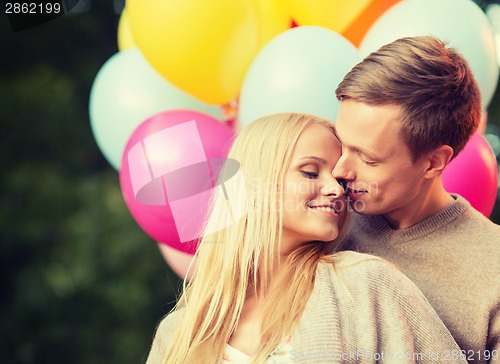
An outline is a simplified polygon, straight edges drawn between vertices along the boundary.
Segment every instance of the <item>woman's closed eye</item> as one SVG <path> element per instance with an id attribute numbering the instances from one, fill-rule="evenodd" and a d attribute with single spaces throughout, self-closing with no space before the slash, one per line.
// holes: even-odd
<path id="1" fill-rule="evenodd" d="M 318 173 L 314 171 L 305 170 L 301 170 L 301 172 L 305 177 L 310 179 L 314 179 L 318 177 Z"/>

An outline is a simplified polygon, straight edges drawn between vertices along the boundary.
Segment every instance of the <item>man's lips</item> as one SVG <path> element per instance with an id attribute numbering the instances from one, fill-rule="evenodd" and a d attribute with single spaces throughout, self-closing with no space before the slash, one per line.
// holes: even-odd
<path id="1" fill-rule="evenodd" d="M 363 194 L 368 192 L 367 190 L 361 189 L 354 189 L 350 187 L 347 187 L 346 192 L 347 195 L 352 198 L 353 197 L 358 197 Z"/>

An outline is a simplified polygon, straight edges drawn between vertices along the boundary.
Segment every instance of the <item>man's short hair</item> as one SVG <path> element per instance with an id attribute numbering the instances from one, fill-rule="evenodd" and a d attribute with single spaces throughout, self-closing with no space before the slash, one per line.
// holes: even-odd
<path id="1" fill-rule="evenodd" d="M 447 47 L 445 43 L 431 36 L 404 37 L 386 45 L 369 55 L 346 75 L 336 90 L 336 95 L 339 100 L 350 99 L 372 105 L 397 105 L 401 107 L 402 134 L 415 160 L 424 154 L 442 145 L 448 145 L 454 149 L 454 157 L 461 151 L 477 127 L 481 116 L 481 105 L 480 90 L 466 61 L 455 49 Z"/>

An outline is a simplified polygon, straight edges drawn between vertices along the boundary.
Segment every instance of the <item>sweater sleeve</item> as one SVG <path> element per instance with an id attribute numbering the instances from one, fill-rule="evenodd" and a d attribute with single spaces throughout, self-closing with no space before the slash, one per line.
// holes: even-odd
<path id="1" fill-rule="evenodd" d="M 380 258 L 352 252 L 343 252 L 342 264 L 335 270 L 349 295 L 348 306 L 340 313 L 344 329 L 348 329 L 348 334 L 344 336 L 348 352 L 356 351 L 358 360 L 355 362 L 424 363 L 466 363 L 465 357 L 447 329 L 421 292 L 411 281 L 392 264 Z"/>
<path id="2" fill-rule="evenodd" d="M 432 363 L 440 362 L 445 363 L 466 363 L 465 357 L 448 330 L 422 293 L 409 279 L 394 266 L 386 261 L 370 261 L 371 269 L 369 276 L 369 289 L 377 300 L 373 302 L 377 315 L 377 330 L 380 340 L 381 350 L 396 356 L 396 359 L 402 358 L 403 362 Z M 384 339 L 393 335 L 395 336 L 392 340 Z"/>
<path id="3" fill-rule="evenodd" d="M 483 358 L 489 363 L 500 363 L 500 303 L 497 302 L 497 304 L 494 310 L 492 310 L 492 316 L 490 322 L 488 336 L 488 341 L 485 352 L 483 354 Z M 479 355 L 476 352 L 475 355 Z"/>

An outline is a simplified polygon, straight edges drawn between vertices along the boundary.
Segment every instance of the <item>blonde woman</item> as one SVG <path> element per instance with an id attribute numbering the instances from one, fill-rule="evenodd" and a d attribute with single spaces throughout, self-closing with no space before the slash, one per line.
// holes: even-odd
<path id="1" fill-rule="evenodd" d="M 292 114 L 275 114 L 254 121 L 238 135 L 228 157 L 240 163 L 245 182 L 238 199 L 241 207 L 246 205 L 246 214 L 236 222 L 218 230 L 228 219 L 227 201 L 224 195 L 217 196 L 206 229 L 215 232 L 204 237 L 197 252 L 197 266 L 192 280 L 186 285 L 176 307 L 159 325 L 147 362 L 151 364 L 224 363 L 357 362 L 462 362 L 459 348 L 443 324 L 415 285 L 392 265 L 378 258 L 349 251 L 335 253 L 347 228 L 348 212 L 343 188 L 332 175 L 332 171 L 341 154 L 341 148 L 331 123 L 312 115 Z"/>

